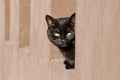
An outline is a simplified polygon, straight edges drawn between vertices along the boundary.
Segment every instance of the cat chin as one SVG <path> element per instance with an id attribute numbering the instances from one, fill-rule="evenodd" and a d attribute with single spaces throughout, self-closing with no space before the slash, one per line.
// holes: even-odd
<path id="1" fill-rule="evenodd" d="M 59 47 L 63 48 L 68 47 L 68 45 L 59 45 Z"/>

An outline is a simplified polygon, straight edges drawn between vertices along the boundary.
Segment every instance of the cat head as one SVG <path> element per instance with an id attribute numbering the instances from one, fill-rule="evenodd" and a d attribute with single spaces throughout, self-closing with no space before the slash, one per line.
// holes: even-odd
<path id="1" fill-rule="evenodd" d="M 60 47 L 68 47 L 73 44 L 73 43 L 75 39 L 75 33 L 74 29 L 75 25 L 75 13 L 73 14 L 69 17 L 65 18 L 61 18 L 55 19 L 52 17 L 48 15 L 46 15 L 46 21 L 48 26 L 48 30 L 47 31 L 48 37 L 52 43 L 53 43 L 57 46 Z"/>

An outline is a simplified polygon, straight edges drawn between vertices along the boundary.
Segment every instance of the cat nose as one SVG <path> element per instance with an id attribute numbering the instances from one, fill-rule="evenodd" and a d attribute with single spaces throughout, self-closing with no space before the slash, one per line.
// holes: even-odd
<path id="1" fill-rule="evenodd" d="M 66 41 L 65 40 L 61 40 L 62 43 L 66 43 Z"/>

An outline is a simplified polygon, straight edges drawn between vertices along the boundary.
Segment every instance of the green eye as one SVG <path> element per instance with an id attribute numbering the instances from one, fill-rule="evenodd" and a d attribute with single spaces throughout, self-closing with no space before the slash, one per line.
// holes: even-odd
<path id="1" fill-rule="evenodd" d="M 67 36 L 71 36 L 72 33 L 70 31 L 68 34 L 67 32 Z"/>
<path id="2" fill-rule="evenodd" d="M 60 37 L 60 34 L 58 33 L 54 33 L 54 36 L 59 37 Z"/>

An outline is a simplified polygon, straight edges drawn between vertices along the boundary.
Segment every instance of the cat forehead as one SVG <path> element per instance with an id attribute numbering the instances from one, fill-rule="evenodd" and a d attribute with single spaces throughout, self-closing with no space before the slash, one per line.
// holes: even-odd
<path id="1" fill-rule="evenodd" d="M 67 18 L 59 18 L 61 19 L 57 19 L 58 23 L 57 28 L 61 29 L 62 30 L 69 28 L 67 25 Z"/>
<path id="2" fill-rule="evenodd" d="M 59 30 L 59 32 L 64 32 L 62 33 L 67 32 L 68 32 L 72 30 L 72 29 L 66 26 L 63 26 L 58 28 Z"/>
<path id="3" fill-rule="evenodd" d="M 60 33 L 63 32 L 68 32 L 72 30 L 74 30 L 70 28 L 65 26 L 60 26 L 62 27 L 58 26 L 60 27 L 53 27 L 50 29 L 51 31 Z"/>
<path id="4" fill-rule="evenodd" d="M 52 27 L 51 30 L 61 31 L 64 30 L 68 30 L 68 31 L 72 29 L 66 26 L 59 26 L 57 27 Z"/>
<path id="5" fill-rule="evenodd" d="M 69 18 L 60 18 L 56 19 L 60 26 L 61 25 L 65 25 L 67 23 L 68 19 Z"/>
<path id="6" fill-rule="evenodd" d="M 63 31 L 67 31 L 71 30 L 72 26 L 71 28 L 67 23 L 69 18 L 65 17 L 67 18 L 58 18 L 54 19 L 56 20 L 58 24 L 56 26 L 52 27 L 49 28 L 52 28 L 53 32 L 54 31 L 58 30 L 57 31 L 59 30 L 60 32 Z"/>

